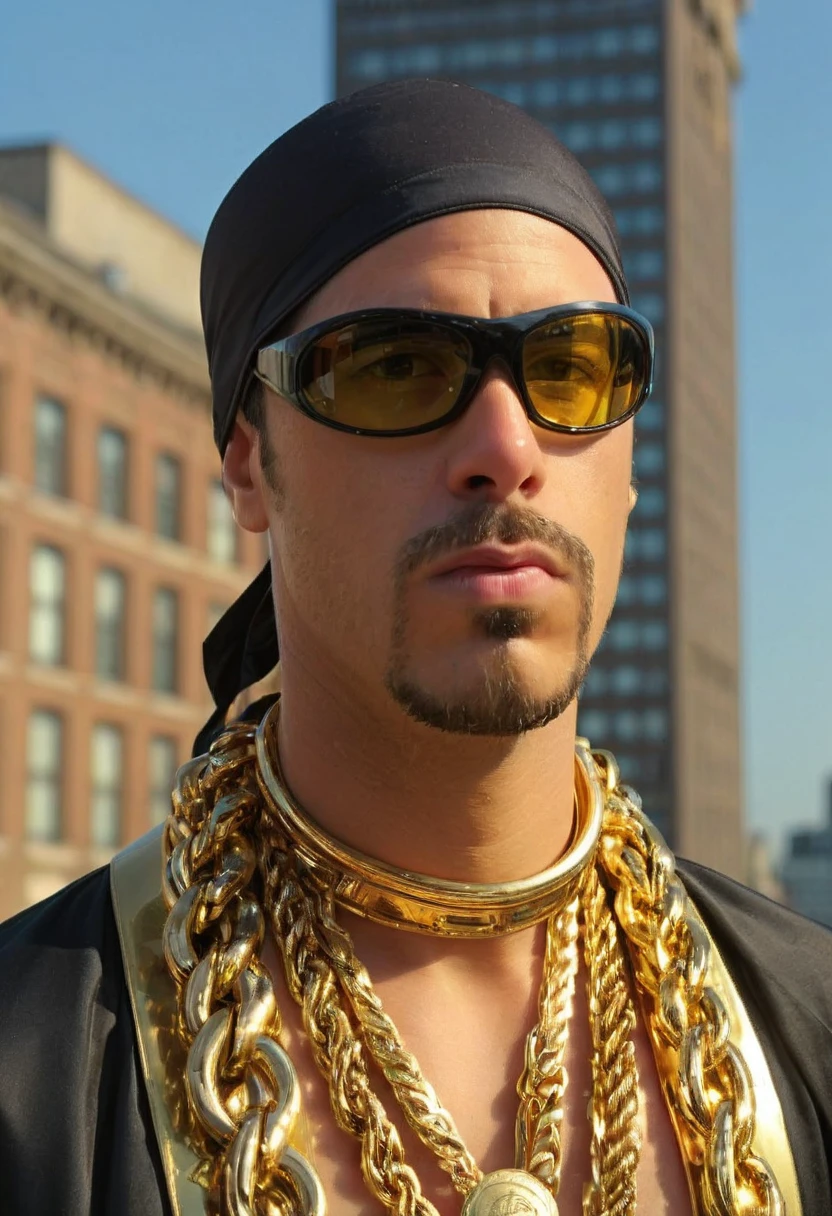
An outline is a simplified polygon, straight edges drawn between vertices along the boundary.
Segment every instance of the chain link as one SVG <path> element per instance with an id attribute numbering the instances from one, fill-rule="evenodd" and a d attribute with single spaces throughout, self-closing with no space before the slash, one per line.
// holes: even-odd
<path id="1" fill-rule="evenodd" d="M 564 1061 L 576 974 L 578 968 L 579 900 L 576 896 L 557 916 L 551 917 L 547 925 L 546 950 L 543 978 L 539 998 L 539 1021 L 526 1038 L 524 1069 L 516 1087 L 520 1102 L 516 1126 L 516 1166 L 536 1176 L 557 1196 L 561 1179 L 563 1106 L 568 1077 Z"/>
<path id="2" fill-rule="evenodd" d="M 208 755 L 183 766 L 177 777 L 172 814 L 166 825 L 163 894 L 169 910 L 164 932 L 165 959 L 179 992 L 177 1033 L 187 1053 L 186 1079 L 194 1147 L 211 1168 L 204 1173 L 211 1207 L 238 1216 L 251 1216 L 269 1206 L 273 1212 L 325 1216 L 322 1185 L 307 1161 L 289 1143 L 300 1110 L 300 1091 L 293 1064 L 278 1042 L 280 1022 L 272 980 L 259 959 L 265 928 L 262 910 L 251 889 L 256 871 L 253 828 L 259 809 L 252 729 L 237 726 L 218 738 Z"/>
<path id="3" fill-rule="evenodd" d="M 608 794 L 598 861 L 615 893 L 616 918 L 630 945 L 630 956 L 636 981 L 647 1010 L 651 1034 L 675 1061 L 675 1068 L 664 1079 L 683 1124 L 688 1158 L 698 1171 L 704 1213 L 710 1216 L 784 1216 L 784 1200 L 769 1165 L 752 1151 L 756 1114 L 752 1079 L 742 1054 L 731 1040 L 730 1017 L 718 993 L 706 983 L 711 951 L 709 939 L 692 913 L 670 849 L 642 811 L 637 793 L 619 782 L 617 764 L 609 752 L 593 752 Z"/>

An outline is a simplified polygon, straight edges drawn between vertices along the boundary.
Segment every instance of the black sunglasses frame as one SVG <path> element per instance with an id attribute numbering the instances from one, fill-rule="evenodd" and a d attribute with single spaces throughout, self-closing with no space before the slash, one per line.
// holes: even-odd
<path id="1" fill-rule="evenodd" d="M 272 343 L 258 351 L 254 373 L 258 379 L 314 421 L 337 430 L 359 436 L 390 438 L 427 433 L 452 422 L 462 415 L 473 399 L 485 371 L 497 359 L 508 368 L 529 419 L 542 428 L 562 433 L 586 435 L 611 430 L 632 418 L 651 392 L 654 363 L 654 333 L 649 321 L 636 311 L 622 305 L 589 301 L 564 305 L 509 317 L 491 319 L 403 308 L 384 308 L 361 310 L 329 318 L 302 331 Z M 306 353 L 319 339 L 345 327 L 365 320 L 425 322 L 467 341 L 471 352 L 471 359 L 456 400 L 445 414 L 422 425 L 401 429 L 378 430 L 356 427 L 324 417 L 308 401 L 300 384 L 300 372 Z M 627 320 L 642 342 L 646 363 L 645 383 L 635 403 L 622 416 L 596 426 L 570 426 L 549 421 L 537 411 L 527 391 L 523 371 L 523 345 L 526 338 L 544 324 L 583 317 L 590 314 Z"/>

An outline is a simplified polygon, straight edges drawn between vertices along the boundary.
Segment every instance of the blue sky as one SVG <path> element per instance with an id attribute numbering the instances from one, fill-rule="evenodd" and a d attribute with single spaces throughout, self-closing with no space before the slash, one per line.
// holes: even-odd
<path id="1" fill-rule="evenodd" d="M 740 366 L 743 700 L 747 821 L 777 837 L 792 824 L 811 822 L 822 814 L 823 783 L 832 773 L 832 372 L 825 365 L 832 356 L 832 236 L 830 232 L 832 109 L 832 7 L 827 0 L 803 0 L 798 11 L 781 0 L 759 0 L 741 26 L 745 78 L 736 95 L 736 213 Z M 242 6 L 213 1 L 143 0 L 141 5 L 117 6 L 97 0 L 78 5 L 42 0 L 36 5 L 16 4 L 4 17 L 0 51 L 0 142 L 57 138 L 199 238 L 235 175 L 269 142 L 331 95 L 332 0 L 250 0 Z"/>

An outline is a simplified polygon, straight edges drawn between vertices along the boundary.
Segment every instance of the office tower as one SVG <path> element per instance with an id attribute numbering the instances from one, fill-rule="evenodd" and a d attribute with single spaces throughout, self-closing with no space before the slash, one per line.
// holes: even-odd
<path id="1" fill-rule="evenodd" d="M 211 707 L 201 668 L 201 641 L 219 612 L 238 595 L 263 560 L 259 538 L 237 533 L 219 481 L 197 295 L 200 245 L 58 144 L 0 149 L 0 777 L 0 920 L 108 859 L 114 850 L 166 816 L 173 775 Z"/>
<path id="2" fill-rule="evenodd" d="M 639 487 L 618 603 L 582 694 L 579 728 L 596 744 L 614 750 L 624 773 L 642 793 L 646 810 L 679 852 L 738 876 L 742 875 L 737 546 L 736 428 L 732 216 L 731 93 L 739 68 L 734 32 L 742 4 L 732 0 L 336 0 L 336 87 L 339 95 L 385 79 L 430 76 L 462 80 L 521 105 L 554 130 L 585 164 L 615 210 L 634 304 L 655 326 L 658 356 L 654 394 L 637 419 L 636 469 Z"/>

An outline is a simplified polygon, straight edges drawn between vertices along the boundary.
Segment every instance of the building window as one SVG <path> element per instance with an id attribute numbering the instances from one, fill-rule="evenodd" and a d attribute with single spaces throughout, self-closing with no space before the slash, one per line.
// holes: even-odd
<path id="1" fill-rule="evenodd" d="M 629 282 L 637 280 L 654 280 L 660 278 L 664 272 L 664 257 L 662 251 L 658 250 L 643 249 L 625 253 L 624 260 L 625 272 Z"/>
<path id="2" fill-rule="evenodd" d="M 636 467 L 639 474 L 646 476 L 655 476 L 662 473 L 665 468 L 665 453 L 664 446 L 660 443 L 644 441 L 637 444 L 635 454 Z"/>
<path id="3" fill-rule="evenodd" d="M 104 427 L 99 431 L 98 442 L 98 486 L 99 490 L 98 503 L 101 513 L 112 518 L 127 519 L 128 487 L 128 439 L 123 431 L 110 427 Z"/>
<path id="4" fill-rule="evenodd" d="M 209 555 L 214 561 L 232 565 L 237 559 L 238 540 L 236 523 L 221 481 L 216 479 L 210 483 L 209 491 L 207 547 Z"/>
<path id="5" fill-rule="evenodd" d="M 663 322 L 665 314 L 665 302 L 663 296 L 656 292 L 642 292 L 633 294 L 631 306 L 650 321 L 654 326 Z"/>
<path id="6" fill-rule="evenodd" d="M 153 652 L 152 685 L 154 690 L 166 693 L 176 693 L 178 686 L 178 594 L 171 588 L 158 588 L 154 594 L 152 623 L 153 633 Z"/>
<path id="7" fill-rule="evenodd" d="M 647 205 L 640 207 L 621 207 L 616 209 L 615 214 L 616 223 L 620 234 L 628 237 L 650 235 L 663 231 L 664 227 L 664 212 L 662 207 L 655 205 Z"/>
<path id="8" fill-rule="evenodd" d="M 603 711 L 592 709 L 579 709 L 578 733 L 589 739 L 592 744 L 602 745 L 609 730 L 609 715 Z"/>
<path id="9" fill-rule="evenodd" d="M 638 430 L 655 432 L 664 429 L 665 414 L 664 407 L 659 400 L 650 398 L 641 408 L 636 416 L 636 425 Z"/>
<path id="10" fill-rule="evenodd" d="M 150 797 L 150 819 L 152 826 L 164 822 L 171 810 L 171 796 L 177 765 L 177 744 L 175 739 L 165 736 L 153 736 L 150 741 L 149 747 Z"/>
<path id="11" fill-rule="evenodd" d="M 60 549 L 47 545 L 37 545 L 32 552 L 30 562 L 30 595 L 29 652 L 32 660 L 39 663 L 55 666 L 63 664 L 65 656 L 65 558 Z"/>
<path id="12" fill-rule="evenodd" d="M 489 39 L 469 39 L 445 41 L 438 45 L 413 43 L 385 50 L 363 49 L 352 52 L 348 59 L 347 69 L 350 76 L 365 81 L 404 76 L 421 72 L 452 72 L 459 69 L 482 68 L 494 65 L 512 65 L 528 63 L 548 64 L 561 60 L 572 61 L 595 58 L 608 59 L 622 54 L 647 55 L 659 48 L 659 35 L 656 26 L 622 26 L 583 31 L 568 31 L 555 35 L 547 33 L 524 37 L 500 37 Z"/>
<path id="13" fill-rule="evenodd" d="M 123 769 L 123 735 L 120 728 L 110 724 L 97 724 L 93 727 L 91 753 L 91 793 L 90 832 L 92 845 L 101 848 L 115 848 L 120 843 L 122 831 Z"/>
<path id="14" fill-rule="evenodd" d="M 626 539 L 625 554 L 628 561 L 640 561 L 646 563 L 654 562 L 663 560 L 666 555 L 666 536 L 663 529 L 655 527 L 646 528 L 629 528 Z"/>
<path id="15" fill-rule="evenodd" d="M 653 519 L 666 515 L 666 497 L 664 491 L 658 487 L 644 486 L 640 490 L 634 513 L 636 518 Z"/>
<path id="16" fill-rule="evenodd" d="M 59 401 L 45 397 L 38 397 L 35 404 L 34 418 L 35 434 L 35 459 L 34 478 L 37 489 L 52 495 L 62 496 L 66 494 L 66 475 L 67 463 L 66 440 L 66 409 Z"/>
<path id="17" fill-rule="evenodd" d="M 591 666 L 584 681 L 583 690 L 587 696 L 596 697 L 601 696 L 607 691 L 608 679 L 609 674 L 602 666 Z"/>
<path id="18" fill-rule="evenodd" d="M 176 541 L 180 539 L 181 468 L 179 460 L 169 453 L 160 453 L 156 459 L 156 476 L 155 480 L 156 500 L 156 531 L 159 536 Z"/>
<path id="19" fill-rule="evenodd" d="M 661 164 L 651 161 L 644 161 L 627 164 L 610 164 L 594 166 L 591 170 L 591 174 L 602 193 L 611 198 L 628 194 L 649 194 L 657 191 L 662 187 L 663 175 Z"/>
<path id="20" fill-rule="evenodd" d="M 124 575 L 116 569 L 106 568 L 99 571 L 96 578 L 95 594 L 96 644 L 96 674 L 103 679 L 123 681 L 125 672 L 125 634 L 126 584 Z"/>
<path id="21" fill-rule="evenodd" d="M 644 737 L 651 741 L 658 742 L 665 742 L 668 736 L 668 716 L 665 710 L 654 708 L 645 711 L 643 717 L 643 731 Z"/>
<path id="22" fill-rule="evenodd" d="M 667 598 L 667 585 L 665 575 L 657 574 L 644 574 L 639 577 L 639 594 L 640 602 L 647 606 L 654 607 L 665 603 Z"/>
<path id="23" fill-rule="evenodd" d="M 658 651 L 666 649 L 668 642 L 668 627 L 664 621 L 645 621 L 641 622 L 642 644 L 645 650 Z"/>
<path id="24" fill-rule="evenodd" d="M 27 840 L 53 842 L 60 840 L 62 831 L 62 718 L 58 713 L 44 710 L 34 710 L 29 717 L 27 733 L 27 779 L 25 817 L 25 832 Z"/>

